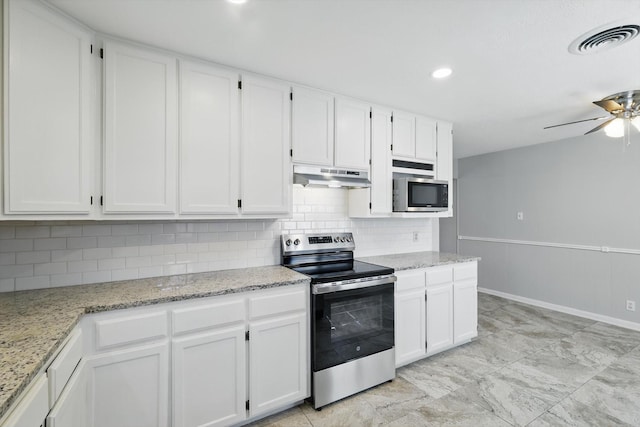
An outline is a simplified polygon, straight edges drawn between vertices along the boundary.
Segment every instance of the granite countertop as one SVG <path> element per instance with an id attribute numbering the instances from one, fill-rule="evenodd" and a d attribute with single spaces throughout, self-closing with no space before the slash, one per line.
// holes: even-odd
<path id="1" fill-rule="evenodd" d="M 280 266 L 268 266 L 144 279 L 98 284 L 73 286 L 51 289 L 4 293 L 0 293 L 0 420 L 10 406 L 39 371 L 47 360 L 53 355 L 83 314 L 175 301 L 241 292 L 310 282 L 308 277 Z"/>
<path id="2" fill-rule="evenodd" d="M 393 268 L 397 271 L 432 267 L 442 265 L 474 261 L 480 260 L 481 257 L 461 255 L 449 253 L 430 251 L 407 253 L 386 255 L 356 258 L 361 261 Z"/>

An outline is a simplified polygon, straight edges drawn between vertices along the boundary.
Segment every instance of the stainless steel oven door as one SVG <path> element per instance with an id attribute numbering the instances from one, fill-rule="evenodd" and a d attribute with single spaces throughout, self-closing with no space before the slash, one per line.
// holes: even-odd
<path id="1" fill-rule="evenodd" d="M 317 372 L 353 360 L 361 358 L 387 350 L 394 347 L 394 289 L 395 275 L 370 282 L 373 286 L 368 286 L 366 281 L 341 285 L 331 284 L 323 284 L 318 286 L 342 288 L 333 292 L 319 293 L 317 289 L 313 291 L 312 304 L 313 315 L 312 324 L 312 371 Z"/>

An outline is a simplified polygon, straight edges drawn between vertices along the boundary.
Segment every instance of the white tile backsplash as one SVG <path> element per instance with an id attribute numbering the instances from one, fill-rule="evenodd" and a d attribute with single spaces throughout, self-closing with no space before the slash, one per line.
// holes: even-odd
<path id="1" fill-rule="evenodd" d="M 292 218 L 280 220 L 235 220 L 144 222 L 119 223 L 101 222 L 91 223 L 57 222 L 0 224 L 0 292 L 93 283 L 216 270 L 280 264 L 280 238 L 281 233 L 308 233 L 353 232 L 357 247 L 355 256 L 365 256 L 437 249 L 437 220 L 405 218 L 350 219 L 347 212 L 348 189 L 303 188 L 296 186 L 294 190 Z M 413 241 L 414 231 L 418 233 L 418 241 Z"/>

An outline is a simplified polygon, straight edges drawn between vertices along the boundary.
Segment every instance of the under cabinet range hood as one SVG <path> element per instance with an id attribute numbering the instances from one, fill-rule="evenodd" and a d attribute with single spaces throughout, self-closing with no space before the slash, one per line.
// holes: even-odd
<path id="1" fill-rule="evenodd" d="M 368 172 L 365 171 L 351 170 L 335 167 L 302 165 L 294 165 L 293 174 L 293 183 L 305 186 L 318 187 L 347 188 L 366 188 L 371 186 L 368 176 Z"/>

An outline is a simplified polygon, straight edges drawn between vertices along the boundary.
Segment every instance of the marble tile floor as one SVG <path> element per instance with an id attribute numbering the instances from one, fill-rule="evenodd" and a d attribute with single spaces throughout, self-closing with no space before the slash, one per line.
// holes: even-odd
<path id="1" fill-rule="evenodd" d="M 396 379 L 316 411 L 307 403 L 251 424 L 255 426 L 287 427 L 364 426 L 471 426 L 475 427 L 526 426 L 535 427 L 560 426 L 640 426 L 640 333 L 602 323 L 479 293 L 478 306 L 478 338 L 467 344 L 398 369 Z"/>

